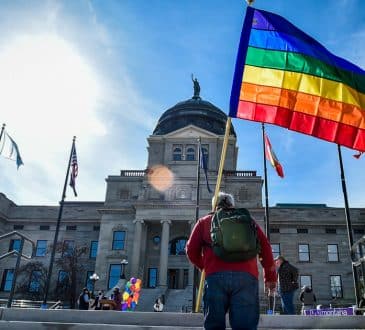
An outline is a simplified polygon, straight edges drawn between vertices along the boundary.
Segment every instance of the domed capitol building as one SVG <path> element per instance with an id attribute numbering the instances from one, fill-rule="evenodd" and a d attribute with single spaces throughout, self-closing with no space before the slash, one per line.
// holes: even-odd
<path id="1" fill-rule="evenodd" d="M 78 261 L 82 266 L 77 274 L 76 295 L 86 286 L 93 290 L 111 291 L 124 278 L 136 277 L 142 279 L 142 287 L 137 310 L 152 311 L 153 303 L 158 296 L 165 296 L 165 311 L 191 311 L 193 278 L 194 271 L 185 254 L 185 245 L 195 221 L 198 195 L 200 216 L 210 212 L 212 193 L 208 192 L 204 176 L 200 181 L 199 194 L 197 194 L 198 142 L 200 137 L 203 152 L 208 161 L 208 178 L 212 189 L 216 183 L 227 118 L 226 114 L 211 103 L 201 98 L 196 90 L 192 98 L 178 103 L 163 113 L 151 135 L 147 137 L 148 157 L 147 169 L 121 170 L 119 175 L 108 175 L 105 201 L 95 202 L 65 202 L 58 239 L 58 242 L 73 248 L 81 247 L 85 248 Z M 354 283 L 344 208 L 329 207 L 324 204 L 278 204 L 270 208 L 270 239 L 274 256 L 282 254 L 300 271 L 300 286 L 311 285 L 320 304 L 346 305 L 355 303 Z M 0 193 L 0 235 L 16 231 L 31 239 L 36 244 L 33 254 L 29 243 L 25 242 L 23 254 L 32 255 L 31 260 L 21 259 L 21 269 L 28 263 L 34 263 L 38 267 L 18 276 L 16 287 L 23 283 L 23 292 L 15 292 L 15 300 L 26 296 L 24 290 L 34 294 L 43 289 L 40 280 L 41 265 L 48 269 L 59 209 L 57 206 L 22 206 L 7 198 L 5 194 Z M 236 133 L 232 125 L 229 138 L 221 186 L 221 190 L 234 194 L 237 207 L 246 207 L 264 230 L 263 177 L 254 170 L 237 169 L 238 150 Z M 0 299 L 8 299 L 13 282 L 16 256 L 0 258 Z M 62 261 L 65 251 L 57 250 L 51 280 L 49 299 L 56 300 L 55 291 L 59 282 L 68 276 L 68 270 L 62 268 Z M 354 208 L 350 210 L 354 240 L 361 238 L 365 232 L 365 209 Z M 21 238 L 15 235 L 7 237 L 0 241 L 0 256 L 20 247 Z M 261 297 L 264 305 L 262 276 L 260 275 Z M 91 281 L 90 276 L 95 273 L 100 277 L 97 281 Z"/>

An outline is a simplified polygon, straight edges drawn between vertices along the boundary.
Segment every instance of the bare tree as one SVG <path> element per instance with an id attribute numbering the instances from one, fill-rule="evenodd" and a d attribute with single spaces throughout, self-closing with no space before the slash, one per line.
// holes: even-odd
<path id="1" fill-rule="evenodd" d="M 16 288 L 16 294 L 21 296 L 23 298 L 36 301 L 36 300 L 40 300 L 44 297 L 45 284 L 47 280 L 47 269 L 44 264 L 38 261 L 31 261 L 19 267 L 18 273 L 19 279 L 19 283 Z"/>
<path id="2" fill-rule="evenodd" d="M 58 243 L 56 247 L 56 252 L 61 253 L 61 258 L 57 259 L 55 262 L 61 272 L 59 276 L 55 292 L 57 299 L 65 301 L 69 301 L 71 308 L 75 308 L 79 292 L 77 291 L 83 284 L 85 272 L 85 264 L 83 260 L 87 255 L 88 251 L 88 247 L 84 246 L 74 246 L 67 241 L 63 243 Z"/>

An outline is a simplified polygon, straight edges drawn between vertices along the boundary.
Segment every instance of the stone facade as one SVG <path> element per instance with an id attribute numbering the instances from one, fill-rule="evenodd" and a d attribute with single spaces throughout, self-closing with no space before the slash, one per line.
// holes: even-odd
<path id="1" fill-rule="evenodd" d="M 106 179 L 107 185 L 105 202 L 65 202 L 58 241 L 72 240 L 79 246 L 86 246 L 91 250 L 81 259 L 88 273 L 80 274 L 85 280 L 79 289 L 86 284 L 88 275 L 96 271 L 100 278 L 96 283 L 95 288 L 107 290 L 115 286 L 121 272 L 127 278 L 134 276 L 142 279 L 144 288 L 156 287 L 164 292 L 192 287 L 193 270 L 184 253 L 184 243 L 188 237 L 196 217 L 197 197 L 198 137 L 208 156 L 208 176 L 211 187 L 215 186 L 224 136 L 192 122 L 165 134 L 162 129 L 148 137 L 148 159 L 147 170 L 122 170 L 120 175 L 111 175 Z M 336 303 L 354 303 L 354 288 L 344 208 L 330 208 L 325 205 L 288 205 L 270 207 L 270 237 L 276 253 L 281 253 L 299 269 L 303 284 L 310 280 L 320 303 L 327 304 L 334 301 L 331 289 L 331 276 L 338 276 L 340 287 Z M 0 193 L 0 233 L 4 234 L 16 230 L 26 235 L 34 241 L 46 240 L 48 248 L 53 241 L 59 207 L 17 205 Z M 238 171 L 236 167 L 238 152 L 236 135 L 230 134 L 221 186 L 221 190 L 229 192 L 235 196 L 237 207 L 247 207 L 261 227 L 264 228 L 264 209 L 262 203 L 262 193 L 263 179 L 254 171 Z M 211 194 L 207 190 L 203 171 L 200 182 L 199 216 L 211 211 Z M 351 218 L 356 240 L 364 234 L 365 209 L 351 209 Z M 4 290 L 6 270 L 14 269 L 16 257 L 0 259 L 0 278 L 2 282 L 0 298 L 6 298 L 10 292 Z M 9 251 L 10 237 L 0 241 L 0 255 Z M 50 252 L 43 256 L 34 256 L 33 260 L 40 261 L 48 267 Z M 53 268 L 51 289 L 56 285 L 59 269 Z M 191 108 L 199 109 L 200 99 L 186 101 Z M 31 254 L 31 246 L 26 244 L 24 253 Z M 92 252 L 95 242 L 97 242 L 97 251 L 95 259 Z M 129 261 L 123 269 L 121 263 L 124 258 Z M 63 257 L 56 253 L 56 259 Z"/>

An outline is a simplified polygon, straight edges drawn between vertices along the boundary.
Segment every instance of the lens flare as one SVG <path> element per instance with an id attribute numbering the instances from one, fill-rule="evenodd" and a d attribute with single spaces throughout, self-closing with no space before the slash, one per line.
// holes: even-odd
<path id="1" fill-rule="evenodd" d="M 168 189 L 172 186 L 174 180 L 174 176 L 172 172 L 166 166 L 158 165 L 157 165 L 150 168 L 147 175 L 149 184 L 150 184 L 157 190 L 163 192 L 161 191 L 165 191 Z"/>

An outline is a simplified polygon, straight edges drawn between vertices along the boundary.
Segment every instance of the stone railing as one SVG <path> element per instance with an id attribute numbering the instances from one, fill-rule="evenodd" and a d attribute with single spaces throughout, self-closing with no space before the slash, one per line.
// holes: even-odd
<path id="1" fill-rule="evenodd" d="M 256 171 L 223 171 L 223 175 L 225 176 L 238 177 L 255 177 L 256 175 Z M 121 176 L 124 177 L 142 177 L 147 174 L 148 170 L 121 170 Z"/>
<path id="2" fill-rule="evenodd" d="M 124 177 L 143 177 L 146 173 L 148 171 L 144 170 L 121 170 L 121 176 Z"/>
<path id="3" fill-rule="evenodd" d="M 255 177 L 256 175 L 256 171 L 223 171 L 223 175 L 227 176 L 238 177 Z"/>

